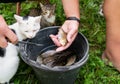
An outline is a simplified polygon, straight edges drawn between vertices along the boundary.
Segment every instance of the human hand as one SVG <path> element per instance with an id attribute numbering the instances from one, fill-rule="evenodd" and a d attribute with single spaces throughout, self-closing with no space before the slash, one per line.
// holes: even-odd
<path id="1" fill-rule="evenodd" d="M 62 26 L 61 28 L 62 28 L 65 33 L 67 33 L 67 41 L 68 41 L 66 45 L 64 46 L 61 45 L 58 39 L 58 35 L 52 35 L 51 33 L 50 37 L 53 41 L 55 44 L 56 45 L 59 47 L 55 50 L 58 51 L 62 51 L 68 48 L 72 43 L 76 37 L 78 33 L 78 31 L 79 23 L 77 21 L 71 20 L 66 20 Z"/>
<path id="2" fill-rule="evenodd" d="M 2 16 L 0 16 L 0 47 L 4 48 L 7 47 L 8 43 L 7 43 L 7 39 L 8 39 L 11 43 L 15 44 L 17 42 L 17 36 L 8 27 L 3 17 Z M 6 38 L 8 38 L 6 39 Z"/>

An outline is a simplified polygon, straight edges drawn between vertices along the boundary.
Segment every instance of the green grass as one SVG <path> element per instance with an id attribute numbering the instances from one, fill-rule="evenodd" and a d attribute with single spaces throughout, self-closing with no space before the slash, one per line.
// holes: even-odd
<path id="1" fill-rule="evenodd" d="M 80 70 L 76 81 L 75 84 L 120 84 L 120 75 L 118 71 L 117 71 L 113 68 L 105 65 L 101 59 L 101 56 L 105 48 L 105 35 L 106 31 L 105 26 L 105 21 L 104 17 L 103 17 L 98 14 L 99 8 L 99 6 L 102 0 L 80 0 L 81 19 L 81 23 L 80 27 L 79 32 L 82 32 L 87 38 L 89 42 L 90 47 L 89 54 L 89 58 L 87 62 L 84 66 L 82 66 Z M 11 81 L 15 83 L 16 84 L 39 84 L 37 79 L 32 69 L 26 64 L 21 60 L 19 68 L 16 74 Z M 13 16 L 15 13 L 15 4 L 6 4 L 0 3 L 0 14 L 2 14 L 9 25 L 16 21 L 14 20 Z M 57 7 L 56 6 L 56 10 L 57 20 L 56 18 L 57 25 L 62 25 L 65 19 L 65 17 L 62 6 L 61 2 L 58 0 L 51 0 L 51 3 L 56 3 Z M 33 3 L 22 3 L 22 8 L 21 15 L 26 15 L 31 7 L 35 7 L 37 6 Z"/>

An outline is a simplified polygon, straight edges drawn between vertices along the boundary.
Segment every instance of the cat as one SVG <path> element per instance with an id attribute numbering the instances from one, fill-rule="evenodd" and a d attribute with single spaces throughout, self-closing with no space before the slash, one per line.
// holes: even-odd
<path id="1" fill-rule="evenodd" d="M 0 84 L 3 83 L 1 84 L 8 83 L 9 83 L 10 79 L 13 77 L 17 70 L 19 65 L 19 60 L 17 47 L 14 45 L 10 43 L 8 43 L 8 45 L 5 49 L 1 48 L 0 49 Z"/>
<path id="2" fill-rule="evenodd" d="M 42 5 L 44 4 L 40 3 L 40 8 L 35 8 L 31 9 L 28 15 L 31 16 L 37 16 L 42 15 L 41 24 L 40 22 L 41 28 L 52 26 L 56 25 L 55 24 L 55 17 L 56 19 L 55 10 L 56 4 L 51 5 L 53 4 L 48 4 Z"/>
<path id="3" fill-rule="evenodd" d="M 16 33 L 18 37 L 19 42 L 20 41 L 24 40 L 28 38 L 32 38 L 35 37 L 35 36 L 40 29 L 42 27 L 40 26 L 41 18 L 43 16 L 38 16 L 34 17 L 30 16 L 23 17 L 16 15 L 14 15 L 14 16 L 17 21 L 17 22 L 12 25 L 11 25 L 8 27 L 14 30 L 15 30 Z"/>
<path id="4" fill-rule="evenodd" d="M 103 10 L 103 6 L 104 2 L 103 1 L 100 5 L 99 15 L 100 14 L 102 16 L 104 16 Z"/>
<path id="5" fill-rule="evenodd" d="M 19 51 L 18 47 L 15 45 L 9 42 L 8 41 L 8 46 L 5 48 L 0 48 L 0 84 L 7 83 L 9 84 L 10 81 L 17 71 L 19 64 L 19 60 L 20 60 L 18 55 Z M 27 16 L 29 17 L 23 17 L 16 15 L 14 15 L 14 16 L 17 21 L 17 22 L 11 25 L 9 25 L 9 28 L 13 30 L 15 31 L 13 32 L 15 32 L 17 36 L 19 41 L 21 41 L 28 38 L 34 38 L 37 33 L 38 32 L 40 28 L 40 23 L 39 25 L 41 17 L 42 16 L 33 17 Z"/>

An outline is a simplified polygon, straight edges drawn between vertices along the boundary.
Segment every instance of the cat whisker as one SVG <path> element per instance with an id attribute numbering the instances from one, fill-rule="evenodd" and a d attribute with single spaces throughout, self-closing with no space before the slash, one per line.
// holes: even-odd
<path id="1" fill-rule="evenodd" d="M 18 41 L 18 43 L 24 44 L 28 44 L 38 46 L 43 46 L 43 44 L 41 44 L 30 42 L 22 41 Z"/>

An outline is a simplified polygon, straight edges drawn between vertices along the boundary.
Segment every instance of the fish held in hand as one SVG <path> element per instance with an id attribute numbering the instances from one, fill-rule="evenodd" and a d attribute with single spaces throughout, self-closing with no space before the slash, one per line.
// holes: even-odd
<path id="1" fill-rule="evenodd" d="M 66 45 L 68 41 L 67 40 L 67 33 L 64 32 L 62 28 L 59 28 L 58 35 L 58 39 L 62 46 L 65 46 Z"/>

